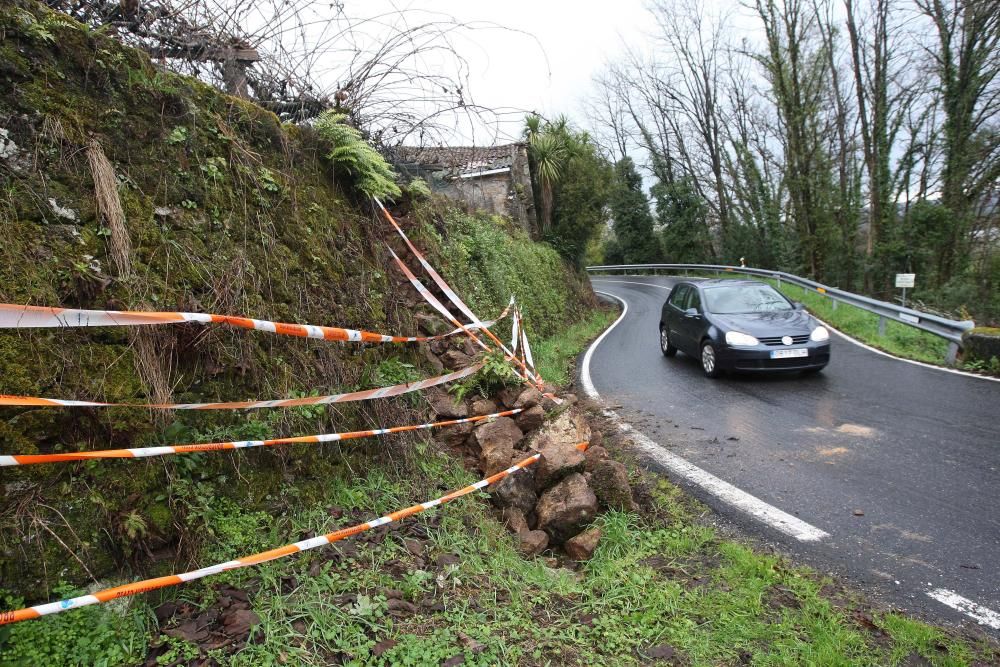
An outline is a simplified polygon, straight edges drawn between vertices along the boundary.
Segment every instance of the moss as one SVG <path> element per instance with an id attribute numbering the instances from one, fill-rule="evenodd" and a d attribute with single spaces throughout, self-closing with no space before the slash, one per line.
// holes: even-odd
<path id="1" fill-rule="evenodd" d="M 0 12 L 0 85 L 11 84 L 0 103 L 17 146 L 38 157 L 37 169 L 16 175 L 0 170 L 0 298 L 1 302 L 104 309 L 146 308 L 240 314 L 263 318 L 401 332 L 414 331 L 408 289 L 399 289 L 379 239 L 387 232 L 336 188 L 312 131 L 280 123 L 272 113 L 219 93 L 200 82 L 157 70 L 146 57 L 94 31 L 56 26 L 56 44 L 22 35 L 4 7 Z M 331 480 L 346 479 L 367 468 L 387 465 L 386 451 L 403 444 L 358 442 L 348 446 L 360 458 L 348 467 L 337 445 L 291 447 L 133 461 L 27 466 L 4 471 L 4 484 L 22 491 L 0 498 L 0 575 L 3 585 L 33 602 L 47 598 L 58 577 L 80 585 L 90 577 L 52 536 L 42 531 L 24 543 L 23 493 L 63 514 L 78 536 L 67 539 L 97 578 L 166 571 L 173 564 L 144 562 L 141 539 L 196 545 L 204 538 L 214 504 L 223 498 L 250 512 L 280 513 L 281 503 L 316 503 L 330 496 Z M 417 349 L 347 346 L 216 327 L 181 325 L 156 329 L 155 362 L 163 366 L 177 401 L 229 400 L 337 392 L 374 384 L 373 370 L 392 357 L 429 374 Z M 181 412 L 169 416 L 133 408 L 94 410 L 0 409 L 0 444 L 4 453 L 56 452 L 295 435 L 406 421 L 415 402 L 404 400 L 309 411 Z M 131 331 L 120 328 L 0 332 L 0 393 L 146 403 L 152 394 L 139 375 Z M 438 208 L 427 217 L 435 236 L 426 244 L 431 262 L 445 266 L 459 291 L 473 293 L 472 306 L 492 313 L 494 298 L 506 302 L 512 282 L 487 290 L 496 273 L 489 256 L 443 262 L 442 254 L 470 237 L 503 240 L 508 228 L 492 220 L 454 221 Z M 525 298 L 544 297 L 531 316 L 535 326 L 559 327 L 573 316 L 573 281 L 548 251 L 520 237 L 510 242 Z M 84 146 L 96 137 L 115 168 L 133 250 L 133 279 L 117 280 L 108 256 L 108 233 L 98 215 Z M 124 518 L 136 510 L 147 521 L 148 536 L 127 537 Z M 76 221 L 55 218 L 47 202 L 50 197 L 79 213 Z M 274 175 L 279 192 L 262 187 L 262 168 Z M 187 129 L 182 141 L 167 141 L 178 126 Z M 21 0 L 37 17 L 49 11 Z"/>
<path id="2" fill-rule="evenodd" d="M 1000 336 L 1000 328 L 994 327 L 976 327 L 967 332 L 970 334 L 988 336 Z"/>

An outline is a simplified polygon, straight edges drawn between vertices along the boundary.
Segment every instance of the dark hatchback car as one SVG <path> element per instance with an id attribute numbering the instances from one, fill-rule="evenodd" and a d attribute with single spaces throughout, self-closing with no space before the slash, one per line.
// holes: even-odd
<path id="1" fill-rule="evenodd" d="M 701 281 L 680 282 L 674 286 L 662 308 L 659 329 L 661 350 L 665 356 L 673 356 L 680 350 L 700 361 L 705 375 L 717 378 L 723 371 L 769 371 L 774 370 L 818 372 L 828 364 L 830 357 L 829 332 L 809 315 L 800 304 L 791 302 L 768 284 L 753 280 L 714 279 Z"/>

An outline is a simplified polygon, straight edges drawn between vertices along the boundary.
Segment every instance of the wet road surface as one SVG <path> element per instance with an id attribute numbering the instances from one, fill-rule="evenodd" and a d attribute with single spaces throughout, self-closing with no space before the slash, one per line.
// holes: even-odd
<path id="1" fill-rule="evenodd" d="M 661 356 L 657 337 L 660 309 L 674 277 L 594 276 L 594 289 L 618 296 L 628 304 L 628 313 L 593 352 L 589 373 L 602 398 L 639 431 L 685 460 L 831 535 L 819 541 L 804 543 L 772 530 L 708 494 L 702 498 L 717 511 L 756 534 L 764 536 L 823 571 L 834 572 L 884 597 L 889 603 L 939 621 L 969 622 L 969 618 L 928 595 L 941 588 L 992 610 L 1000 610 L 1000 383 L 918 366 L 877 354 L 832 334 L 832 363 L 816 377 L 794 374 L 727 376 L 714 381 L 704 377 L 696 360 L 680 352 L 674 359 Z M 992 629 L 987 615 L 986 632 L 1000 636 L 1000 624 Z"/>

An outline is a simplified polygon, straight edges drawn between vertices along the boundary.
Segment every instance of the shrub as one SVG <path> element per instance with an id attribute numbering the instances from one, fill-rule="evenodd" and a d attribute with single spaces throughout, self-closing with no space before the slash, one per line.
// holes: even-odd
<path id="1" fill-rule="evenodd" d="M 332 162 L 335 170 L 348 175 L 355 189 L 369 197 L 384 197 L 395 198 L 402 194 L 395 180 L 396 174 L 380 153 L 366 141 L 358 129 L 348 124 L 346 115 L 328 110 L 320 115 L 315 124 L 315 128 L 322 139 L 332 145 L 332 149 L 326 156 Z"/>

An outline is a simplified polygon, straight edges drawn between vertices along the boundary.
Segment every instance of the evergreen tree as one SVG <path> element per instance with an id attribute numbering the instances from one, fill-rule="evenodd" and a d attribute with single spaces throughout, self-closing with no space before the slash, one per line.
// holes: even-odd
<path id="1" fill-rule="evenodd" d="M 659 260 L 659 244 L 654 231 L 653 218 L 646 195 L 642 192 L 642 180 L 631 158 L 626 157 L 615 164 L 615 180 L 610 199 L 610 206 L 616 240 L 624 263 L 628 264 L 651 263 Z"/>
<path id="2" fill-rule="evenodd" d="M 651 192 L 656 203 L 657 221 L 661 228 L 663 256 L 669 263 L 712 263 L 714 260 L 707 221 L 708 208 L 705 202 L 696 192 L 687 179 L 670 182 L 660 182 L 654 185 Z"/>

